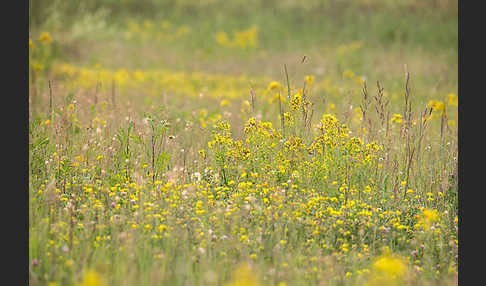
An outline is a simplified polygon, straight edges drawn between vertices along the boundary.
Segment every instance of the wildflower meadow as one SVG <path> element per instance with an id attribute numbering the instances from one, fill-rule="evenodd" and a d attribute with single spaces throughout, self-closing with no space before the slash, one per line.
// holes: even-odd
<path id="1" fill-rule="evenodd" d="M 389 1 L 385 0 L 321 1 L 205 0 L 49 1 L 32 1 L 30 6 L 29 57 L 29 285 L 281 285 L 458 285 L 458 160 L 457 1 Z"/>

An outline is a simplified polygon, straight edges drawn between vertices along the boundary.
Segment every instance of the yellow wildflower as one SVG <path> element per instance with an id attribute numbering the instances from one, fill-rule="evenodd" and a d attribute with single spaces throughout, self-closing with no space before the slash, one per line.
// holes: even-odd
<path id="1" fill-rule="evenodd" d="M 39 40 L 42 44 L 47 46 L 48 45 L 52 43 L 53 41 L 53 39 L 49 32 L 44 32 L 39 36 Z"/>
<path id="2" fill-rule="evenodd" d="M 458 99 L 457 95 L 453 93 L 449 93 L 447 97 L 447 101 L 448 105 L 455 106 L 459 105 L 458 104 Z"/>
<path id="3" fill-rule="evenodd" d="M 315 79 L 315 77 L 311 75 L 307 75 L 305 78 L 305 81 L 309 84 L 313 84 Z"/>
<path id="4" fill-rule="evenodd" d="M 106 284 L 102 278 L 98 273 L 93 270 L 89 270 L 85 272 L 82 280 L 79 286 L 101 286 L 106 285 Z"/>
<path id="5" fill-rule="evenodd" d="M 267 89 L 269 90 L 273 90 L 279 88 L 281 88 L 282 87 L 280 83 L 276 81 L 272 81 L 269 85 Z"/>
<path id="6" fill-rule="evenodd" d="M 258 280 L 256 280 L 254 270 L 253 272 L 249 265 L 243 264 L 239 266 L 238 266 L 233 275 L 234 277 L 232 281 L 229 283 L 225 285 L 228 286 L 259 286 L 260 284 Z"/>
<path id="7" fill-rule="evenodd" d="M 370 279 L 365 285 L 395 285 L 399 284 L 406 274 L 407 270 L 406 264 L 402 258 L 392 256 L 388 253 L 387 253 L 377 259 L 373 264 L 373 270 L 371 274 Z"/>
<path id="8" fill-rule="evenodd" d="M 225 99 L 221 101 L 220 104 L 221 107 L 225 107 L 230 106 L 230 101 L 226 99 Z"/>
<path id="9" fill-rule="evenodd" d="M 391 123 L 394 123 L 395 122 L 399 124 L 403 122 L 402 117 L 402 115 L 400 114 L 395 113 L 394 115 L 393 113 L 393 117 L 390 120 Z"/>
<path id="10" fill-rule="evenodd" d="M 353 77 L 354 79 L 355 75 L 352 71 L 347 69 L 348 70 L 344 70 L 343 73 L 343 77 L 352 79 Z"/>
<path id="11" fill-rule="evenodd" d="M 432 108 L 434 111 L 438 111 L 440 112 L 444 110 L 444 106 L 445 107 L 443 102 L 435 100 L 430 100 L 427 106 Z"/>

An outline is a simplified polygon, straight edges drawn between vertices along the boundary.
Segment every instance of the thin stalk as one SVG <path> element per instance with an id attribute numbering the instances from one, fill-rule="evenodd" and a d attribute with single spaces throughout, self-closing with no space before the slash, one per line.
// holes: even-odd
<path id="1" fill-rule="evenodd" d="M 281 98 L 281 94 L 279 90 L 278 94 L 279 102 L 279 108 L 281 123 L 282 132 L 284 137 L 285 137 L 285 130 L 284 117 L 282 109 Z"/>
<path id="2" fill-rule="evenodd" d="M 49 93 L 49 115 L 52 122 L 53 119 L 53 102 L 52 89 L 51 80 L 48 81 Z"/>

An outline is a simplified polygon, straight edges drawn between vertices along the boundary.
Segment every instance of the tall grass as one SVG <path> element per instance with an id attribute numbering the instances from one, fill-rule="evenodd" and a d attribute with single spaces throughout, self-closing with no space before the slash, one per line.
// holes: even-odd
<path id="1" fill-rule="evenodd" d="M 42 8 L 31 2 L 29 146 L 29 283 L 35 285 L 457 285 L 457 191 L 457 101 L 456 8 L 452 1 L 408 2 L 374 1 L 339 2 L 252 1 L 253 6 L 236 1 L 222 5 L 219 1 L 185 2 L 127 1 L 131 12 L 111 2 L 84 1 L 79 7 L 54 1 Z M 58 13 L 43 21 L 46 12 L 56 8 Z M 203 12 L 210 12 L 210 20 L 200 22 Z M 430 28 L 443 22 L 443 31 Z M 72 16 L 62 29 L 57 25 Z M 79 37 L 69 36 L 75 30 Z"/>

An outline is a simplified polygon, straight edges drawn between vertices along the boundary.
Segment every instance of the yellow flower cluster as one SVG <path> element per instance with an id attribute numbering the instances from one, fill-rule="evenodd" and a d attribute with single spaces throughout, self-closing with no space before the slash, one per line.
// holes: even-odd
<path id="1" fill-rule="evenodd" d="M 255 24 L 247 29 L 241 30 L 233 30 L 233 39 L 229 38 L 226 32 L 221 31 L 216 34 L 215 38 L 217 43 L 221 46 L 231 48 L 242 48 L 240 49 L 254 48 L 257 46 L 258 34 L 259 28 Z"/>
<path id="2" fill-rule="evenodd" d="M 183 25 L 178 27 L 173 26 L 169 21 L 165 20 L 159 22 L 155 22 L 150 20 L 145 20 L 142 22 L 137 21 L 133 19 L 128 19 L 125 24 L 126 26 L 125 32 L 125 36 L 127 39 L 159 41 L 163 42 L 170 43 L 187 35 L 192 31 L 187 25 Z"/>
<path id="3" fill-rule="evenodd" d="M 174 72 L 165 69 L 147 70 L 107 69 L 99 66 L 89 67 L 79 67 L 69 64 L 58 64 L 53 67 L 53 73 L 57 76 L 67 79 L 66 87 L 72 90 L 80 88 L 92 88 L 101 82 L 104 89 L 111 87 L 114 81 L 117 89 L 122 90 L 132 89 L 135 90 L 140 90 L 148 94 L 160 94 L 161 90 L 171 93 L 193 97 L 205 96 L 218 99 L 225 98 L 220 102 L 224 106 L 229 106 L 229 99 L 247 98 L 249 88 L 248 83 L 251 82 L 256 86 L 262 88 L 256 88 L 256 92 L 262 94 L 266 85 L 267 79 L 263 77 L 261 78 L 251 78 L 244 75 L 236 76 L 232 76 L 220 74 L 194 73 Z"/>
<path id="4" fill-rule="evenodd" d="M 44 45 L 46 46 L 51 44 L 53 41 L 53 39 L 49 32 L 43 32 L 39 37 L 39 41 Z"/>

